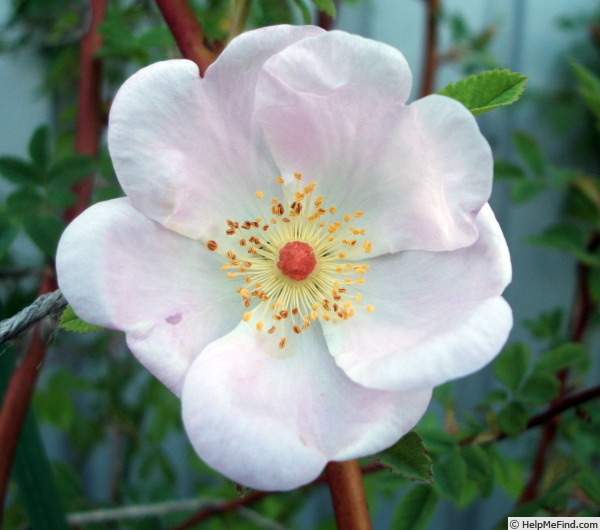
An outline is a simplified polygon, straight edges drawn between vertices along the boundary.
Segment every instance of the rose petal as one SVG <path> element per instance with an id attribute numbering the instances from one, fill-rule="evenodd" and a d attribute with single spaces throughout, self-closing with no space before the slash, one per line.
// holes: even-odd
<path id="1" fill-rule="evenodd" d="M 509 256 L 504 238 L 490 208 L 486 205 L 478 218 L 480 237 L 472 246 L 454 251 L 437 253 L 410 251 L 371 260 L 363 291 L 363 302 L 374 306 L 373 314 L 359 309 L 348 323 L 322 326 L 328 346 L 338 365 L 355 381 L 369 387 L 391 390 L 414 390 L 431 387 L 478 370 L 486 364 L 500 351 L 512 326 L 512 314 L 509 306 L 500 295 L 510 280 L 511 272 Z"/>
<path id="2" fill-rule="evenodd" d="M 389 446 L 412 428 L 425 411 L 431 395 L 430 389 L 414 393 L 394 393 L 367 389 L 350 381 L 336 365 L 327 351 L 320 331 L 314 326 L 290 340 L 283 359 L 278 345 L 278 338 L 264 333 L 257 333 L 243 321 L 233 332 L 209 345 L 191 366 L 185 381 L 182 398 L 184 425 L 194 447 L 204 461 L 233 480 L 250 487 L 266 490 L 288 490 L 304 484 L 316 478 L 329 460 L 342 460 L 372 454 Z"/>
<path id="3" fill-rule="evenodd" d="M 232 41 L 201 80 L 195 63 L 183 60 L 164 61 L 145 68 L 129 79 L 118 92 L 111 109 L 108 137 L 110 152 L 121 185 L 136 207 L 153 219 L 189 237 L 211 239 L 224 225 L 226 217 L 234 214 L 244 218 L 255 218 L 256 210 L 245 207 L 256 190 L 264 190 L 267 183 L 275 187 L 274 179 L 279 173 L 270 156 L 261 131 L 252 117 L 254 93 L 257 75 L 265 60 L 290 44 L 321 32 L 320 28 L 308 27 L 279 26 L 246 33 Z"/>
<path id="4" fill-rule="evenodd" d="M 431 96 L 408 106 L 404 104 L 410 83 L 410 73 L 402 55 L 388 46 L 343 33 L 332 32 L 301 41 L 287 48 L 267 61 L 257 84 L 257 113 L 273 156 L 283 175 L 289 176 L 297 172 L 318 183 L 318 193 L 342 212 L 364 211 L 361 223 L 372 242 L 374 255 L 408 249 L 427 250 L 449 250 L 470 245 L 478 237 L 474 218 L 490 196 L 492 180 L 492 159 L 490 149 L 470 112 L 457 102 L 441 96 Z"/>
<path id="5" fill-rule="evenodd" d="M 201 244 L 164 228 L 141 213 L 126 199 L 117 199 L 92 206 L 70 224 L 61 238 L 57 255 L 57 269 L 60 288 L 78 315 L 85 320 L 101 326 L 126 331 L 129 346 L 143 364 L 174 392 L 179 395 L 184 375 L 192 361 L 206 344 L 234 328 L 241 317 L 239 297 L 220 269 L 221 259 Z"/>

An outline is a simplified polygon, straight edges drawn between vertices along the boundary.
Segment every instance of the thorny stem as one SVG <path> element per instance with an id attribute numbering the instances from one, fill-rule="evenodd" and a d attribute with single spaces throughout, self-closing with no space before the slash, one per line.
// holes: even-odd
<path id="1" fill-rule="evenodd" d="M 2 520 L 6 490 L 14 456 L 20 433 L 36 382 L 38 373 L 45 357 L 46 343 L 41 323 L 36 325 L 32 332 L 30 346 L 21 363 L 13 373 L 9 382 L 0 411 L 0 494 L 0 525 Z M 82 154 L 97 155 L 102 120 L 100 96 L 100 65 L 94 55 L 102 44 L 97 29 L 103 19 L 106 7 L 106 0 L 91 0 L 91 21 L 88 33 L 82 40 L 80 64 L 81 68 L 78 107 L 78 115 L 76 131 L 76 150 Z M 65 212 L 64 219 L 69 221 L 83 211 L 88 204 L 92 189 L 92 183 L 89 179 L 74 189 L 77 196 L 76 206 Z M 46 294 L 57 289 L 55 274 L 52 266 L 48 272 L 43 276 L 38 295 Z"/>
<path id="2" fill-rule="evenodd" d="M 420 97 L 424 97 L 434 92 L 435 78 L 438 65 L 437 32 L 438 21 L 441 10 L 441 0 L 427 0 L 426 4 L 427 16 L 423 73 L 422 78 Z"/>
<path id="3" fill-rule="evenodd" d="M 232 20 L 228 38 L 228 42 L 243 32 L 249 15 L 252 3 L 252 0 L 236 0 L 234 4 L 234 8 Z"/>
<path id="4" fill-rule="evenodd" d="M 326 475 L 328 480 L 338 529 L 346 530 L 368 530 L 372 528 L 363 484 L 361 470 L 357 459 L 341 462 L 330 462 L 326 468 Z"/>
<path id="5" fill-rule="evenodd" d="M 572 319 L 571 340 L 575 342 L 581 342 L 584 337 L 590 318 L 595 306 L 589 290 L 589 266 L 579 263 L 577 268 L 576 289 L 572 312 Z M 539 485 L 543 475 L 547 458 L 558 429 L 559 416 L 554 416 L 545 423 L 541 438 L 536 450 L 530 477 L 518 500 L 518 504 L 523 504 L 535 499 L 538 495 Z M 553 402 L 554 407 L 561 402 L 563 397 L 567 390 L 567 383 L 568 371 L 564 370 L 558 374 L 560 381 L 560 394 Z M 600 234 L 594 232 L 588 243 L 588 250 L 592 251 L 596 249 L 600 243 Z"/>
<path id="6" fill-rule="evenodd" d="M 156 3 L 172 34 L 183 57 L 196 63 L 202 77 L 208 67 L 216 58 L 216 54 L 206 46 L 204 34 L 203 30 L 187 0 L 156 0 Z"/>

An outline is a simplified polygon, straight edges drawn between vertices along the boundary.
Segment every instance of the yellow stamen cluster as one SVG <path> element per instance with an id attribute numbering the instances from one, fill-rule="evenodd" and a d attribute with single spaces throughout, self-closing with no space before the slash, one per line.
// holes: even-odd
<path id="1" fill-rule="evenodd" d="M 363 216 L 361 211 L 339 215 L 335 206 L 326 207 L 324 197 L 315 195 L 316 182 L 301 187 L 302 175 L 295 173 L 296 189 L 289 192 L 282 178 L 276 179 L 282 186 L 283 200 L 273 197 L 267 207 L 263 191 L 255 191 L 263 216 L 241 222 L 227 220 L 225 233 L 231 240 L 222 241 L 225 251 L 215 240 L 207 241 L 207 249 L 221 253 L 227 260 L 221 268 L 229 278 L 242 282 L 237 289 L 246 310 L 242 320 L 253 323 L 257 330 L 278 335 L 280 348 L 284 348 L 288 342 L 288 332 L 299 334 L 319 318 L 325 321 L 347 320 L 353 316 L 357 307 L 370 312 L 374 310 L 372 305 L 361 306 L 362 295 L 355 292 L 356 286 L 364 283 L 369 265 L 358 261 L 360 255 L 371 253 L 371 242 L 364 239 L 366 230 L 354 227 L 352 221 Z M 283 273 L 277 266 L 281 249 L 289 242 L 304 242 L 312 248 L 317 264 L 305 280 L 295 280 Z"/>

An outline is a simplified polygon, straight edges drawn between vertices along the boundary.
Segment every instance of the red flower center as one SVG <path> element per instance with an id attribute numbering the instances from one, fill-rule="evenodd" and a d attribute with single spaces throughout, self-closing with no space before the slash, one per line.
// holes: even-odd
<path id="1" fill-rule="evenodd" d="M 309 244 L 299 241 L 293 241 L 285 244 L 279 251 L 279 259 L 277 266 L 283 274 L 294 280 L 299 281 L 305 280 L 312 272 L 315 268 L 317 261 L 312 248 Z"/>

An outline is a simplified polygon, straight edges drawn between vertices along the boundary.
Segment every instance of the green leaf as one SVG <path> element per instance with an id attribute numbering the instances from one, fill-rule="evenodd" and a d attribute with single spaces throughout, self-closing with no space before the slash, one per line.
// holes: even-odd
<path id="1" fill-rule="evenodd" d="M 600 127 L 600 78 L 593 72 L 575 61 L 569 61 L 580 83 L 579 91 L 582 98 L 590 110 L 597 117 L 597 126 Z"/>
<path id="2" fill-rule="evenodd" d="M 319 10 L 324 12 L 334 18 L 336 17 L 336 10 L 334 0 L 312 0 L 315 5 Z"/>
<path id="3" fill-rule="evenodd" d="M 482 496 L 487 498 L 492 493 L 494 484 L 493 469 L 489 458 L 484 449 L 476 445 L 469 445 L 463 448 L 461 452 L 467 467 L 467 477 L 475 482 Z"/>
<path id="4" fill-rule="evenodd" d="M 513 144 L 519 156 L 536 177 L 540 177 L 544 175 L 546 171 L 546 163 L 538 143 L 532 136 L 520 131 L 515 133 L 514 133 L 512 138 Z"/>
<path id="5" fill-rule="evenodd" d="M 377 459 L 382 463 L 397 473 L 405 476 L 413 480 L 423 481 L 427 481 L 431 480 L 432 473 L 431 468 L 432 463 L 426 448 L 420 435 L 416 431 L 411 431 L 404 436 L 393 446 L 377 455 Z"/>
<path id="6" fill-rule="evenodd" d="M 514 202 L 518 204 L 526 202 L 534 198 L 546 189 L 545 182 L 538 180 L 524 179 L 522 180 L 518 180 L 514 182 L 511 188 L 511 197 Z"/>
<path id="7" fill-rule="evenodd" d="M 535 367 L 536 371 L 554 373 L 566 368 L 576 369 L 581 372 L 585 372 L 590 366 L 590 360 L 588 355 L 586 346 L 582 344 L 569 342 L 556 347 L 543 354 L 537 361 Z"/>
<path id="8" fill-rule="evenodd" d="M 19 158 L 11 156 L 0 156 L 0 175 L 12 182 L 20 185 L 29 184 L 41 184 L 43 180 L 42 176 L 39 170 L 34 166 Z"/>
<path id="9" fill-rule="evenodd" d="M 584 220 L 588 220 L 594 223 L 600 222 L 600 190 L 598 186 L 597 179 L 593 177 L 582 176 L 579 172 L 575 177 L 570 180 L 569 193 L 567 197 L 566 212 L 573 217 Z"/>
<path id="10" fill-rule="evenodd" d="M 49 528 L 59 530 L 68 528 L 64 510 L 38 428 L 32 412 L 28 411 L 25 419 L 13 465 L 13 473 L 16 481 L 32 528 Z"/>
<path id="11" fill-rule="evenodd" d="M 498 415 L 498 424 L 501 430 L 508 435 L 516 434 L 522 432 L 526 427 L 528 418 L 526 409 L 519 403 L 515 402 L 511 402 L 501 409 Z"/>
<path id="12" fill-rule="evenodd" d="M 397 507 L 393 517 L 392 527 L 396 530 L 420 530 L 424 529 L 434 513 L 439 498 L 437 493 L 431 486 L 425 485 L 417 485 L 410 490 L 402 499 Z"/>
<path id="13" fill-rule="evenodd" d="M 70 396 L 67 389 L 55 386 L 50 391 L 44 390 L 38 390 L 34 396 L 34 403 L 36 414 L 40 421 L 46 421 L 65 432 L 71 425 L 75 417 L 75 411 L 72 398 Z"/>
<path id="14" fill-rule="evenodd" d="M 589 270 L 588 277 L 588 285 L 591 297 L 593 301 L 597 303 L 600 302 L 600 268 L 594 267 Z"/>
<path id="15" fill-rule="evenodd" d="M 587 470 L 577 474 L 575 478 L 578 485 L 593 502 L 600 505 L 600 478 L 596 472 L 591 470 Z"/>
<path id="16" fill-rule="evenodd" d="M 521 97 L 528 78 L 519 73 L 497 69 L 484 71 L 448 85 L 438 93 L 452 98 L 460 102 L 476 116 L 499 107 L 509 105 L 515 102 Z"/>
<path id="17" fill-rule="evenodd" d="M 70 305 L 68 305 L 63 312 L 60 319 L 59 327 L 68 331 L 79 333 L 87 333 L 101 331 L 103 328 L 86 322 L 78 317 Z"/>
<path id="18" fill-rule="evenodd" d="M 6 202 L 6 210 L 8 215 L 21 218 L 28 215 L 39 210 L 39 209 L 43 203 L 43 198 L 39 192 L 35 189 L 30 187 L 22 187 L 7 197 Z"/>
<path id="19" fill-rule="evenodd" d="M 542 246 L 559 250 L 566 252 L 582 263 L 589 265 L 596 266 L 600 265 L 600 259 L 586 250 L 586 235 L 581 229 L 574 225 L 566 223 L 560 223 L 546 229 L 542 234 L 535 236 L 526 236 L 525 241 L 531 244 Z"/>
<path id="20" fill-rule="evenodd" d="M 35 245 L 49 258 L 54 258 L 60 237 L 65 227 L 65 223 L 57 217 L 47 215 L 38 214 L 31 215 L 23 219 L 23 225 L 27 234 Z"/>
<path id="21" fill-rule="evenodd" d="M 19 230 L 19 226 L 15 223 L 7 223 L 0 226 L 0 257 L 4 256 L 4 255 L 10 247 L 18 234 Z"/>
<path id="22" fill-rule="evenodd" d="M 531 332 L 533 336 L 539 339 L 548 339 L 553 340 L 560 334 L 563 326 L 564 318 L 564 311 L 560 308 L 556 308 L 551 310 L 542 312 L 537 319 L 526 319 L 524 322 L 524 326 Z"/>
<path id="23" fill-rule="evenodd" d="M 517 399 L 523 403 L 535 405 L 541 405 L 548 402 L 558 395 L 560 387 L 558 379 L 552 374 L 545 372 L 535 372 L 525 381 L 517 393 Z"/>
<path id="24" fill-rule="evenodd" d="M 501 180 L 520 180 L 525 178 L 526 176 L 522 169 L 518 166 L 510 162 L 503 160 L 494 160 L 494 175 L 496 179 Z"/>
<path id="25" fill-rule="evenodd" d="M 48 126 L 39 126 L 34 132 L 29 143 L 28 150 L 29 148 L 29 154 L 32 161 L 40 170 L 45 171 L 49 164 L 51 158 L 50 147 L 50 132 Z"/>
<path id="26" fill-rule="evenodd" d="M 312 15 L 311 11 L 309 7 L 304 0 L 293 0 L 293 3 L 297 6 L 300 11 L 302 15 L 304 25 L 305 24 L 311 24 L 312 19 Z"/>
<path id="27" fill-rule="evenodd" d="M 47 190 L 46 201 L 52 206 L 58 209 L 63 209 L 75 204 L 77 201 L 76 195 L 69 189 L 65 189 L 64 187 L 52 187 Z"/>
<path id="28" fill-rule="evenodd" d="M 521 342 L 516 342 L 505 347 L 494 363 L 493 367 L 494 373 L 499 380 L 508 388 L 514 392 L 517 390 L 529 368 L 531 360 L 531 352 L 528 346 Z"/>
<path id="29" fill-rule="evenodd" d="M 449 498 L 455 502 L 459 501 L 466 485 L 467 471 L 467 467 L 465 461 L 459 452 L 453 451 L 446 459 L 434 464 L 434 484 L 442 495 Z"/>
<path id="30" fill-rule="evenodd" d="M 49 172 L 48 178 L 52 185 L 67 186 L 71 186 L 94 172 L 95 168 L 95 163 L 94 159 L 86 155 L 77 154 L 62 158 L 52 165 Z"/>
<path id="31" fill-rule="evenodd" d="M 25 418 L 13 464 L 12 474 L 18 486 L 22 501 L 29 520 L 29 527 L 36 529 L 49 529 L 64 530 L 68 529 L 64 511 L 54 478 L 33 414 L 30 410 Z M 0 399 L 4 395 L 15 360 L 15 353 L 9 348 L 0 355 Z"/>

